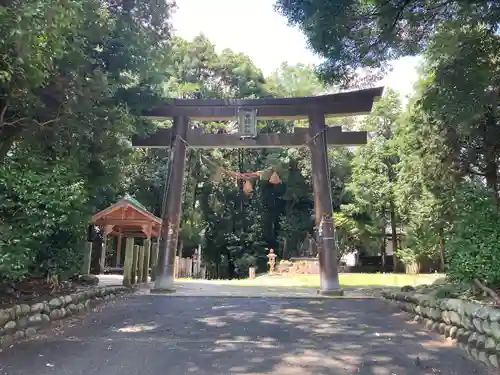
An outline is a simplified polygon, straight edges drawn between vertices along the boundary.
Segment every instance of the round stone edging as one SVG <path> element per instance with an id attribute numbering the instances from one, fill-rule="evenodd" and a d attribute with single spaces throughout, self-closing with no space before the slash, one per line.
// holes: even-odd
<path id="1" fill-rule="evenodd" d="M 500 368 L 500 309 L 461 299 L 439 299 L 412 291 L 402 292 L 382 292 L 382 297 L 392 305 L 410 314 L 415 322 L 423 324 L 426 329 L 434 331 L 454 341 L 458 347 L 466 353 L 471 358 L 497 370 Z"/>
<path id="2" fill-rule="evenodd" d="M 21 304 L 5 309 L 0 309 L 0 349 L 8 347 L 17 341 L 32 337 L 36 335 L 38 330 L 50 326 L 52 322 L 91 311 L 93 307 L 105 302 L 135 291 L 135 289 L 119 286 L 111 287 L 98 287 L 62 296 L 52 298 L 52 299 L 32 304 Z"/>

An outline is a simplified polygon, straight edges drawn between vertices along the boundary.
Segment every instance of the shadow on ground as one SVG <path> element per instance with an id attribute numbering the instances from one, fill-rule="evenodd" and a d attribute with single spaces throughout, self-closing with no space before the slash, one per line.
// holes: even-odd
<path id="1" fill-rule="evenodd" d="M 320 292 L 319 288 L 315 287 L 295 285 L 238 284 L 234 285 L 229 283 L 219 283 L 208 280 L 196 280 L 184 281 L 175 282 L 176 293 L 171 295 L 175 297 L 253 297 L 276 298 L 282 297 L 289 298 L 326 298 Z M 399 287 L 358 286 L 353 287 L 348 286 L 343 288 L 345 292 L 343 298 L 357 298 L 380 297 L 382 291 L 400 291 Z M 141 293 L 149 294 L 149 289 L 155 285 L 150 284 L 148 288 L 142 288 Z"/>
<path id="2" fill-rule="evenodd" d="M 322 374 L 401 375 L 434 374 L 453 375 L 491 374 L 486 368 L 465 358 L 449 341 L 444 341 L 436 334 L 423 331 L 418 325 L 407 323 L 402 315 L 379 300 L 310 300 L 304 299 L 172 297 L 148 295 L 137 295 L 85 318 L 83 324 L 68 329 L 60 335 L 48 334 L 44 339 L 26 342 L 0 353 L 0 374 L 19 375 L 24 374 L 101 375 L 158 374 L 176 375 L 191 374 L 202 375 L 243 374 L 318 375 Z"/>

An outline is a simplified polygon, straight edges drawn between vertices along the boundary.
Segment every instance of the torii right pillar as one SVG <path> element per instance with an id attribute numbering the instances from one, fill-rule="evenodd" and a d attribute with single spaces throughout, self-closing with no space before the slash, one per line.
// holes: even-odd
<path id="1" fill-rule="evenodd" d="M 338 251 L 334 237 L 334 224 L 331 216 L 333 212 L 328 157 L 328 152 L 325 128 L 326 128 L 324 112 L 316 112 L 309 115 L 309 122 L 310 136 L 315 137 L 309 144 L 311 154 L 312 174 L 314 198 L 315 222 L 318 236 L 317 239 L 319 256 L 320 274 L 320 293 L 326 295 L 343 295 L 343 291 L 340 286 L 339 282 L 338 267 Z"/>

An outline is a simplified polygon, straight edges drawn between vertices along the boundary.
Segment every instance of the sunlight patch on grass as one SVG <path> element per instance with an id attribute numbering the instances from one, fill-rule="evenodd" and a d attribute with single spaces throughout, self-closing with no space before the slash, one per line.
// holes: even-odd
<path id="1" fill-rule="evenodd" d="M 348 286 L 390 286 L 401 287 L 407 285 L 415 286 L 425 284 L 432 284 L 437 279 L 445 276 L 441 274 L 418 274 L 414 275 L 408 274 L 351 274 L 340 274 L 340 284 Z"/>
<path id="2" fill-rule="evenodd" d="M 340 285 L 347 287 L 400 287 L 408 285 L 415 286 L 426 284 L 431 284 L 437 279 L 444 277 L 444 274 L 418 274 L 414 275 L 408 274 L 376 274 L 354 273 L 345 273 L 340 275 Z M 318 275 L 299 275 L 295 276 L 266 276 L 258 277 L 253 280 L 248 279 L 238 280 L 201 280 L 179 279 L 180 282 L 207 282 L 213 284 L 240 286 L 261 286 L 304 287 L 318 288 L 320 285 L 320 280 Z"/>

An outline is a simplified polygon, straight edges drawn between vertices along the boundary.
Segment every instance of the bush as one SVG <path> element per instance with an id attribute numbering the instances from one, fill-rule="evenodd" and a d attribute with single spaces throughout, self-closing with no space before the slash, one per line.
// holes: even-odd
<path id="1" fill-rule="evenodd" d="M 86 223 L 89 215 L 85 212 L 86 197 L 83 183 L 77 180 L 67 167 L 50 164 L 34 157 L 25 162 L 9 159 L 0 168 L 0 281 L 18 281 L 28 276 L 40 276 L 49 273 L 58 275 L 62 277 L 69 276 L 76 271 L 81 263 L 82 250 L 79 246 L 85 239 Z"/>
<path id="2" fill-rule="evenodd" d="M 418 262 L 418 257 L 415 251 L 409 248 L 404 248 L 402 249 L 397 249 L 396 252 L 397 257 L 399 258 L 404 265 L 412 265 Z"/>
<path id="3" fill-rule="evenodd" d="M 456 197 L 455 206 L 456 217 L 450 236 L 446 244 L 447 254 L 449 263 L 448 274 L 451 280 L 462 283 L 471 283 L 475 279 L 491 286 L 500 286 L 500 213 L 494 197 L 490 190 L 479 184 L 468 184 L 462 186 Z"/>

